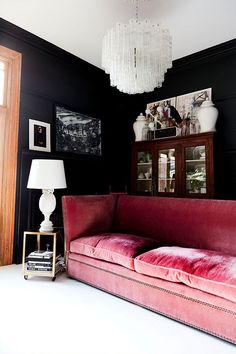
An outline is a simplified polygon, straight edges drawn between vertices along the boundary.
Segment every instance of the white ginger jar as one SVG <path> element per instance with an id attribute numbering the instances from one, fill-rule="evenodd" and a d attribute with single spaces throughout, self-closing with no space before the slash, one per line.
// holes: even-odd
<path id="1" fill-rule="evenodd" d="M 137 118 L 133 125 L 133 129 L 135 134 L 135 141 L 141 141 L 142 139 L 142 131 L 144 127 L 146 122 L 146 118 L 145 117 L 141 112 L 140 114 Z"/>
<path id="2" fill-rule="evenodd" d="M 215 106 L 213 102 L 209 100 L 205 100 L 201 105 L 197 114 L 197 117 L 200 124 L 200 133 L 209 132 L 213 131 L 212 132 L 216 131 L 216 129 L 215 127 L 218 116 L 218 110 Z"/>

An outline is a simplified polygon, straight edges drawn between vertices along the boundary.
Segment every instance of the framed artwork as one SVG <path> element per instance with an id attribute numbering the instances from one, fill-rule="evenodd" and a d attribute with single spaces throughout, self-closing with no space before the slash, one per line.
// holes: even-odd
<path id="1" fill-rule="evenodd" d="M 51 150 L 50 126 L 50 125 L 51 124 L 31 119 L 29 119 L 29 149 L 32 150 L 50 152 Z"/>
<path id="2" fill-rule="evenodd" d="M 154 116 L 158 114 L 158 110 L 160 113 L 161 111 L 164 112 L 166 108 L 166 107 L 170 106 L 174 106 L 175 108 L 176 102 L 176 97 L 172 97 L 164 100 L 157 101 L 150 103 L 147 104 L 147 110 L 150 110 L 150 113 Z"/>
<path id="3" fill-rule="evenodd" d="M 172 97 L 164 100 L 157 101 L 150 103 L 147 104 L 146 111 L 146 116 L 149 121 L 152 121 L 155 126 L 156 129 L 162 129 L 170 127 L 174 126 L 173 125 L 173 121 L 169 118 L 172 116 L 173 110 L 175 110 L 176 101 L 176 97 Z"/>
<path id="4" fill-rule="evenodd" d="M 176 101 L 176 108 L 182 119 L 188 119 L 193 120 L 197 118 L 197 113 L 203 101 L 207 100 L 207 99 L 211 100 L 212 92 L 212 88 L 209 88 L 179 96 L 177 96 Z"/>
<path id="5" fill-rule="evenodd" d="M 102 154 L 101 145 L 101 119 L 93 118 L 71 110 L 59 105 L 55 105 L 56 135 L 56 151 L 61 152 L 65 152 L 81 154 L 94 155 L 98 156 Z"/>

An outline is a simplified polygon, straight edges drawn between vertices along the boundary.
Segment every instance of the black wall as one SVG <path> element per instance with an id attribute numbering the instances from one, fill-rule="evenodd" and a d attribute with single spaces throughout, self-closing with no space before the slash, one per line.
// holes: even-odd
<path id="1" fill-rule="evenodd" d="M 162 88 L 155 90 L 151 93 L 139 95 L 129 95 L 123 94 L 109 85 L 109 77 L 101 70 L 45 41 L 15 26 L 0 18 L 0 44 L 22 53 L 22 67 L 18 163 L 17 186 L 16 217 L 14 257 L 16 262 L 21 262 L 22 240 L 23 230 L 38 226 L 42 218 L 38 209 L 38 200 L 40 192 L 26 188 L 29 171 L 32 158 L 58 158 L 64 160 L 68 187 L 66 190 L 57 190 L 56 195 L 58 202 L 57 209 L 52 218 L 55 226 L 62 226 L 60 198 L 64 194 L 84 194 L 107 193 L 111 189 L 115 191 L 121 191 L 130 186 L 130 166 L 131 144 L 134 140 L 133 123 L 139 113 L 145 111 L 147 103 L 162 99 L 187 93 L 205 88 L 212 87 L 213 100 L 219 110 L 219 118 L 217 123 L 216 146 L 216 198 L 235 199 L 236 195 L 236 118 L 235 114 L 236 100 L 236 39 L 175 61 L 172 69 L 168 71 Z M 40 153 L 28 150 L 28 122 L 29 118 L 47 122 L 51 124 L 52 142 L 54 137 L 54 106 L 56 102 L 65 105 L 79 112 L 102 120 L 102 131 L 103 153 L 101 157 L 56 153 L 53 144 L 51 153 Z"/>
<path id="2" fill-rule="evenodd" d="M 64 160 L 68 188 L 64 190 L 57 190 L 55 194 L 58 201 L 58 207 L 52 218 L 56 226 L 62 226 L 62 220 L 60 206 L 60 195 L 65 194 L 84 194 L 107 193 L 112 186 L 112 175 L 110 167 L 112 136 L 111 132 L 113 123 L 112 110 L 112 104 L 114 93 L 109 84 L 109 77 L 103 71 L 43 40 L 1 19 L 0 24 L 0 44 L 22 53 L 21 93 L 20 104 L 19 141 L 17 183 L 16 218 L 15 223 L 15 261 L 20 262 L 21 256 L 23 231 L 38 226 L 42 218 L 38 209 L 38 200 L 40 193 L 36 190 L 30 190 L 26 188 L 32 158 L 56 158 Z M 53 141 L 55 136 L 54 113 L 56 103 L 69 107 L 73 110 L 102 120 L 102 156 L 98 157 L 85 155 L 68 154 L 55 152 Z M 33 119 L 46 122 L 51 124 L 52 153 L 29 151 L 28 147 L 29 119 Z"/>

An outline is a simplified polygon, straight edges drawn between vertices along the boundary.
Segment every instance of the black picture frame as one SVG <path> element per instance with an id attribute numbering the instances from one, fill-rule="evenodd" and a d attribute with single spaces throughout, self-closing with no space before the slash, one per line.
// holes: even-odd
<path id="1" fill-rule="evenodd" d="M 85 155 L 102 156 L 101 119 L 91 117 L 77 112 L 62 105 L 55 104 L 55 150 L 58 152 L 80 154 Z"/>

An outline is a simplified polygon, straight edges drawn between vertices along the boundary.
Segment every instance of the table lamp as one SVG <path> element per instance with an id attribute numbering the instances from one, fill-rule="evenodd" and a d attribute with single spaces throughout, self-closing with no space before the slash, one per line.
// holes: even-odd
<path id="1" fill-rule="evenodd" d="M 40 232 L 53 232 L 53 225 L 50 219 L 51 213 L 55 210 L 56 204 L 56 199 L 54 195 L 54 189 L 62 189 L 67 187 L 66 183 L 64 167 L 64 162 L 61 160 L 33 159 L 32 162 L 28 181 L 27 188 L 34 189 L 42 189 L 42 194 L 39 200 L 39 208 L 43 215 L 44 215 L 44 219 L 40 225 Z"/>

